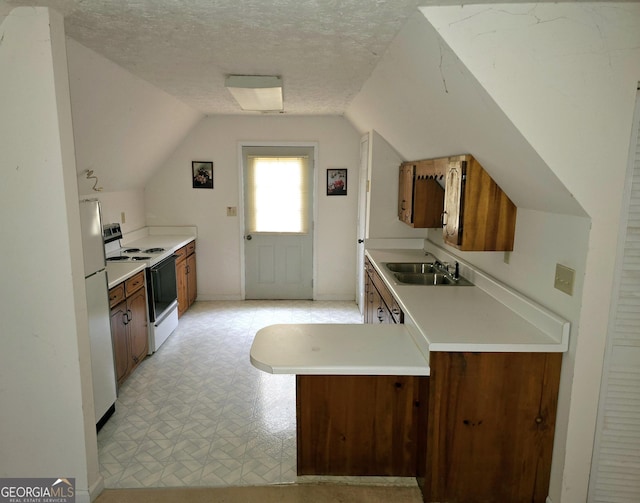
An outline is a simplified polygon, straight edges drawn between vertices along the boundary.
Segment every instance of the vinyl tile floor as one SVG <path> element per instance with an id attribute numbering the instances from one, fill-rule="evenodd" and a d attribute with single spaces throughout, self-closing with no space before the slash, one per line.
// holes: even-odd
<path id="1" fill-rule="evenodd" d="M 277 323 L 361 323 L 362 319 L 355 302 L 295 301 L 218 301 L 195 303 L 180 320 L 179 326 L 159 351 L 144 360 L 119 390 L 115 413 L 98 434 L 100 468 L 107 488 L 135 488 L 262 485 L 303 482 L 296 474 L 295 376 L 267 374 L 254 368 L 249 361 L 249 352 L 255 333 L 262 327 Z M 381 478 L 378 483 L 403 484 L 401 480 Z M 366 483 L 376 483 L 376 478 L 368 477 Z M 340 477 L 349 484 L 349 477 Z"/>

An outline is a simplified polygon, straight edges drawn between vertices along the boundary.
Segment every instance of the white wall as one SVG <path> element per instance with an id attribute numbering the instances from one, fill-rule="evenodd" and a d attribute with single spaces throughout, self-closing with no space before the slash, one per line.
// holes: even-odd
<path id="1" fill-rule="evenodd" d="M 2 336 L 0 358 L 0 401 L 2 408 L 0 428 L 0 477 L 76 477 L 77 501 L 89 501 L 89 490 L 98 490 L 101 483 L 98 468 L 91 379 L 88 330 L 76 178 L 63 23 L 62 17 L 44 8 L 16 8 L 0 26 L 0 136 L 2 143 L 0 150 L 0 226 L 9 238 L 1 241 L 3 262 L 0 268 Z M 43 258 L 41 245 L 47 249 L 47 257 Z"/>
<path id="2" fill-rule="evenodd" d="M 99 184 L 106 192 L 142 189 L 155 169 L 166 159 L 203 115 L 182 102 L 128 72 L 114 63 L 72 39 L 67 39 L 69 75 L 76 155 L 80 191 L 83 195 L 91 191 L 93 183 L 81 175 L 87 170 L 93 170 L 99 179 Z"/>
<path id="3" fill-rule="evenodd" d="M 369 150 L 370 154 L 369 171 L 370 190 L 368 195 L 367 206 L 368 213 L 366 238 L 370 239 L 377 238 L 424 238 L 427 234 L 426 229 L 413 229 L 398 220 L 397 214 L 399 179 L 399 165 L 404 160 L 392 146 L 377 132 L 373 131 L 370 137 L 370 143 Z"/>
<path id="4" fill-rule="evenodd" d="M 163 165 L 154 174 L 145 189 L 146 225 L 196 225 L 198 229 L 198 298 L 202 300 L 213 299 L 237 299 L 241 297 L 241 253 L 242 231 L 239 217 L 226 217 L 227 206 L 240 207 L 240 160 L 238 156 L 239 142 L 249 141 L 264 142 L 318 142 L 318 149 L 315 181 L 316 185 L 315 258 L 316 270 L 315 293 L 316 299 L 355 299 L 357 189 L 360 135 L 343 117 L 307 116 L 212 116 L 201 121 Z M 214 190 L 192 189 L 191 164 L 193 160 L 214 161 Z M 348 196 L 326 196 L 326 168 L 348 168 Z"/>
<path id="5" fill-rule="evenodd" d="M 572 342 L 576 350 L 563 370 L 572 375 L 572 382 L 564 381 L 561 390 L 563 406 L 570 400 L 570 408 L 561 410 L 560 423 L 567 422 L 566 438 L 557 438 L 557 449 L 566 449 L 565 459 L 555 452 L 550 494 L 554 503 L 586 500 L 609 310 L 624 181 L 627 166 L 632 119 L 637 85 L 640 79 L 640 6 L 636 3 L 612 3 L 475 6 L 471 8 L 424 8 L 425 15 L 565 185 L 591 217 L 591 224 L 577 339 Z"/>
<path id="6" fill-rule="evenodd" d="M 144 195 L 144 189 L 132 189 L 134 190 L 107 192 L 92 192 L 82 195 L 81 198 L 97 198 L 101 204 L 102 218 L 103 224 L 112 223 L 120 223 L 123 234 L 146 227 L 146 216 L 144 204 L 145 200 Z M 124 212 L 124 223 L 122 217 Z"/>
<path id="7" fill-rule="evenodd" d="M 567 189 L 466 67 L 448 47 L 424 16 L 417 12 L 401 30 L 377 65 L 369 79 L 347 109 L 346 116 L 361 133 L 374 129 L 407 161 L 471 153 L 509 195 L 517 206 L 549 212 L 584 216 L 585 214 Z"/>

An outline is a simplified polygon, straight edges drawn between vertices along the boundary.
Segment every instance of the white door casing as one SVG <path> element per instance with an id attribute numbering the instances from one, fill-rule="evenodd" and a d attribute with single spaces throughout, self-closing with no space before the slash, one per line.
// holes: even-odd
<path id="1" fill-rule="evenodd" d="M 364 285 L 365 281 L 364 270 L 364 261 L 366 230 L 366 218 L 367 188 L 369 156 L 369 134 L 365 134 L 361 139 L 360 144 L 359 189 L 358 200 L 357 229 L 357 237 L 356 250 L 357 258 L 356 262 L 357 266 L 356 283 L 356 300 L 361 314 L 363 314 L 365 306 L 364 293 Z"/>

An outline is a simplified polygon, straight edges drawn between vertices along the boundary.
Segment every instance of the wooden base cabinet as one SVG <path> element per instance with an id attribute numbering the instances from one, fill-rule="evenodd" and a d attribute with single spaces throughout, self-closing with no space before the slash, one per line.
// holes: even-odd
<path id="1" fill-rule="evenodd" d="M 297 475 L 376 476 L 416 476 L 425 503 L 544 503 L 548 494 L 562 353 L 460 353 L 432 352 L 430 356 L 430 377 L 407 376 L 297 375 Z"/>
<path id="2" fill-rule="evenodd" d="M 417 437 L 418 394 L 421 380 L 426 378 L 411 376 L 354 376 L 304 375 L 297 377 L 297 457 L 298 475 L 409 476 L 414 476 Z"/>
<path id="3" fill-rule="evenodd" d="M 370 324 L 379 324 L 404 323 L 404 315 L 398 303 L 389 290 L 367 257 L 365 257 L 365 297 L 364 322 Z"/>
<path id="4" fill-rule="evenodd" d="M 197 280 L 196 267 L 195 240 L 176 251 L 176 267 L 178 310 L 179 317 L 195 302 L 197 295 Z"/>
<path id="5" fill-rule="evenodd" d="M 431 373 L 428 388 L 428 421 L 419 434 L 427 436 L 417 442 L 426 452 L 418 453 L 417 474 L 425 502 L 472 503 L 544 503 L 548 494 L 562 353 L 432 353 L 430 355 Z"/>
<path id="6" fill-rule="evenodd" d="M 140 272 L 131 278 L 109 290 L 111 327 L 117 383 L 119 387 L 148 354 L 148 337 L 147 304 L 144 272 Z"/>

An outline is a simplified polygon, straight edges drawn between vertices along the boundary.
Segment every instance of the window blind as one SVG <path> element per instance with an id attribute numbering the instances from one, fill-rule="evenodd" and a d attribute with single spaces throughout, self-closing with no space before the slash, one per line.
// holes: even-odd
<path id="1" fill-rule="evenodd" d="M 246 232 L 251 233 L 288 233 L 305 234 L 309 232 L 309 217 L 310 205 L 308 156 L 282 157 L 248 156 L 247 178 L 246 185 Z"/>

